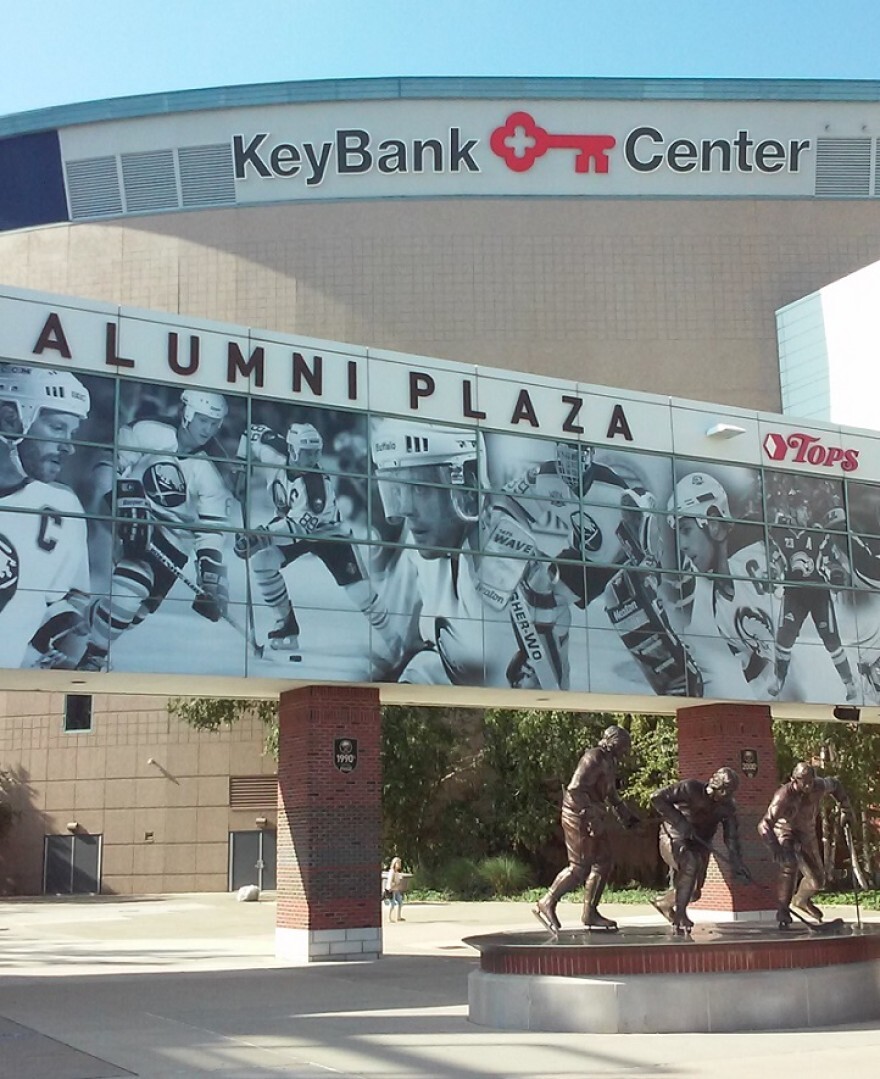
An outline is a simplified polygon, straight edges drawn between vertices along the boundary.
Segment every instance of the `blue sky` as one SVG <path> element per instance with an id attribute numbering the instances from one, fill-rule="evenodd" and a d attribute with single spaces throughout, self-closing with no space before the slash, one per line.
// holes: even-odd
<path id="1" fill-rule="evenodd" d="M 144 0 L 34 0 L 30 3 L 9 1 L 5 6 L 0 44 L 0 115 L 58 104 L 177 89 L 303 79 L 419 75 L 833 78 L 880 79 L 880 3 L 876 0 L 617 0 L 438 0 L 433 4 L 387 0 Z"/>

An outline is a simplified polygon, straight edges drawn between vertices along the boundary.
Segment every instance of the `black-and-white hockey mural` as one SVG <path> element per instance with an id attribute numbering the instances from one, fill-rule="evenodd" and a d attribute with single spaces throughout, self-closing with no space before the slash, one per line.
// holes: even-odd
<path id="1" fill-rule="evenodd" d="M 405 395 L 362 399 L 362 376 L 350 360 L 325 403 L 320 360 L 296 352 L 288 390 L 276 375 L 268 391 L 255 361 L 242 373 L 239 345 L 221 380 L 147 379 L 92 359 L 88 370 L 41 363 L 0 362 L 0 665 L 15 668 L 194 674 L 722 699 L 880 703 L 880 484 L 842 471 L 798 470 L 677 453 L 651 428 L 660 407 L 649 401 L 609 405 L 596 437 L 588 438 L 578 397 L 565 393 L 558 421 L 545 432 L 537 408 L 519 391 L 506 421 L 476 424 L 491 403 L 467 390 L 463 415 L 447 421 L 416 415 L 432 387 L 423 371 L 411 377 Z"/>

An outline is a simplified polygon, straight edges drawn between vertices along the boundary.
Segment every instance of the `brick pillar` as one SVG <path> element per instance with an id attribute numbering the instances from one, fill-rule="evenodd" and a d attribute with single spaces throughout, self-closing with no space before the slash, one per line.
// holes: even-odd
<path id="1" fill-rule="evenodd" d="M 739 828 L 744 861 L 754 877 L 755 884 L 745 885 L 733 880 L 729 868 L 712 857 L 702 897 L 691 909 L 712 914 L 721 920 L 769 919 L 774 917 L 776 868 L 756 829 L 779 783 L 769 707 L 764 706 L 725 703 L 682 708 L 677 713 L 679 766 L 681 778 L 707 779 L 718 767 L 731 766 L 740 774 L 740 785 L 736 795 L 739 812 Z M 754 750 L 757 754 L 757 774 L 750 777 L 743 772 L 742 750 Z M 723 853 L 725 849 L 720 827 L 714 845 Z"/>
<path id="2" fill-rule="evenodd" d="M 375 958 L 382 952 L 380 883 L 381 861 L 381 816 L 380 711 L 378 690 L 343 686 L 309 686 L 282 693 L 279 704 L 278 819 L 276 957 L 299 962 Z M 355 748 L 338 745 L 343 738 L 353 743 Z"/>

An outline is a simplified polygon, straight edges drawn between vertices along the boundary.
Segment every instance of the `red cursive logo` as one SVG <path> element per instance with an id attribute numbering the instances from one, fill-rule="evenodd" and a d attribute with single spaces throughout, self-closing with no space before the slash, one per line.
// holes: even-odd
<path id="1" fill-rule="evenodd" d="M 575 173 L 607 173 L 609 169 L 608 151 L 616 145 L 616 139 L 610 135 L 574 135 L 552 134 L 538 125 L 528 112 L 518 111 L 509 115 L 504 124 L 493 131 L 490 138 L 490 149 L 498 156 L 503 159 L 508 168 L 516 172 L 527 172 L 536 161 L 551 149 L 575 150 Z"/>
<path id="2" fill-rule="evenodd" d="M 796 463 L 806 463 L 814 466 L 829 467 L 839 466 L 843 472 L 852 472 L 858 468 L 859 450 L 824 446 L 819 437 L 802 432 L 794 432 L 787 435 L 768 433 L 763 442 L 764 451 L 773 462 L 789 459 Z"/>

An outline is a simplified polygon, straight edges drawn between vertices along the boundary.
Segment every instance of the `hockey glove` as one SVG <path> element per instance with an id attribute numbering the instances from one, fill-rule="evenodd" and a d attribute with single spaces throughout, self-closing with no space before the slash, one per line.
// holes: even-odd
<path id="1" fill-rule="evenodd" d="M 123 555 L 128 558 L 143 558 L 149 549 L 152 533 L 150 505 L 146 497 L 143 485 L 140 480 L 130 479 L 118 479 L 116 486 L 116 510 L 120 521 L 117 525 L 117 534 L 121 542 Z"/>
<path id="2" fill-rule="evenodd" d="M 267 530 L 264 526 L 255 532 L 241 533 L 236 534 L 233 550 L 236 556 L 243 559 L 248 559 L 257 552 L 271 547 L 273 543 Z"/>
<path id="3" fill-rule="evenodd" d="M 668 620 L 657 591 L 656 576 L 624 568 L 610 581 L 605 591 L 605 608 L 609 620 L 630 653 L 637 662 L 655 693 L 670 696 L 701 696 L 703 687 L 702 677 L 692 657 Z"/>
<path id="4" fill-rule="evenodd" d="M 27 645 L 22 666 L 43 669 L 74 669 L 84 649 L 88 636 L 88 622 L 86 616 L 87 598 L 78 593 L 75 599 L 72 594 L 47 607 L 45 619 Z"/>
<path id="5" fill-rule="evenodd" d="M 218 551 L 212 550 L 203 550 L 197 554 L 197 582 L 200 590 L 193 601 L 192 610 L 214 623 L 227 616 L 229 595 L 227 570 Z"/>

